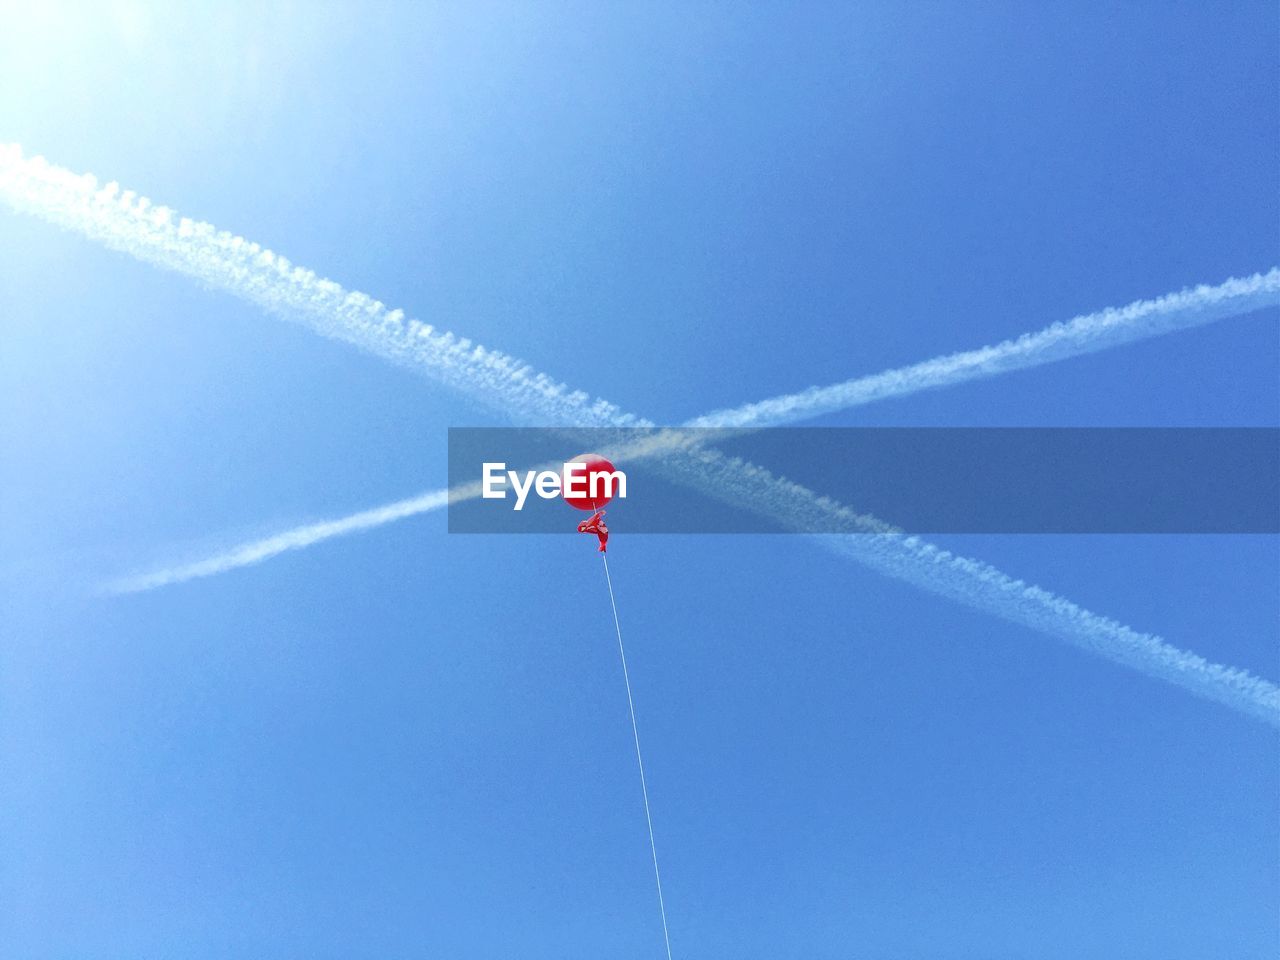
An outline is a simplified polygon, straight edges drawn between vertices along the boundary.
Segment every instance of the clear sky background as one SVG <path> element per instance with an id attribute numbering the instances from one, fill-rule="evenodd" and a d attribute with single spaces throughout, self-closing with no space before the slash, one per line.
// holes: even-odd
<path id="1" fill-rule="evenodd" d="M 0 137 L 275 248 L 301 264 L 663 422 L 990 342 L 1110 305 L 1268 268 L 1277 261 L 1280 134 L 1275 3 L 655 5 L 143 5 L 4 3 L 0 29 Z M 12 958 L 271 957 L 645 958 L 663 955 L 647 843 L 605 583 L 591 545 L 576 537 L 460 537 L 433 514 L 217 577 L 127 598 L 93 597 L 93 583 L 441 485 L 447 426 L 496 422 L 439 386 L 50 226 L 4 212 L 0 219 L 0 950 Z M 1280 790 L 1274 730 L 1182 691 L 853 565 L 790 536 L 628 537 L 621 505 L 609 550 L 632 669 L 675 953 L 680 958 L 1274 958 L 1280 943 Z M 834 425 L 1280 425 L 1280 351 L 1274 310 L 1108 352 L 821 419 Z M 1280 562 L 1274 537 L 985 537 L 940 541 L 1205 657 L 1277 679 Z"/>

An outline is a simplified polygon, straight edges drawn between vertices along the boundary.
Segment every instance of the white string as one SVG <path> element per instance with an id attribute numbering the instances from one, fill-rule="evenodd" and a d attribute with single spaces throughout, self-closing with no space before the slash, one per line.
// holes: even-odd
<path id="1" fill-rule="evenodd" d="M 627 694 L 631 722 L 639 772 L 650 844 L 667 957 L 672 960 L 671 951 L 652 822 L 635 712 L 625 654 L 607 559 L 606 555 L 602 553 L 617 637 Z"/>

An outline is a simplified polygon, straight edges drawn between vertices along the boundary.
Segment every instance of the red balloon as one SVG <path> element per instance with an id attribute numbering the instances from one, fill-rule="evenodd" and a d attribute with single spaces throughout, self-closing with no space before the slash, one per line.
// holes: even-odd
<path id="1" fill-rule="evenodd" d="M 592 490 L 592 477 L 597 474 L 605 474 L 614 472 L 614 465 L 608 460 L 598 454 L 586 453 L 572 458 L 569 463 L 586 463 L 586 471 L 578 470 L 574 472 L 573 481 L 575 487 L 580 490 L 585 489 L 589 494 Z M 562 496 L 570 506 L 583 511 L 594 511 L 600 509 L 611 500 L 613 496 L 600 496 L 593 499 L 589 496 L 585 497 L 569 497 L 566 483 Z M 603 493 L 606 489 L 604 476 L 598 482 L 598 492 Z M 583 479 L 585 475 L 585 485 Z"/>

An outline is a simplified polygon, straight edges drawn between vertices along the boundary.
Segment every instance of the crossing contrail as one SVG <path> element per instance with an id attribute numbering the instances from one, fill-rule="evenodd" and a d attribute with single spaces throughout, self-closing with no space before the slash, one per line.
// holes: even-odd
<path id="1" fill-rule="evenodd" d="M 92 176 L 79 176 L 10 147 L 0 148 L 0 195 L 14 207 L 76 231 L 143 260 L 189 275 L 322 333 L 423 372 L 519 422 L 549 426 L 635 426 L 649 423 L 533 371 L 517 361 L 406 318 L 364 294 L 354 293 L 240 237 L 189 220 L 113 184 L 101 188 Z M 1280 727 L 1280 688 L 1269 681 L 1217 664 L 1088 611 L 1046 591 L 1014 579 L 980 561 L 958 557 L 913 537 L 890 533 L 866 534 L 865 517 L 758 467 L 707 449 L 688 449 L 661 462 L 671 477 L 800 531 L 829 531 L 817 541 L 888 575 L 1063 640 Z M 1169 321 L 1181 309 L 1188 316 L 1216 319 L 1275 303 L 1279 270 L 1268 274 L 1177 294 L 1111 313 L 1133 318 L 1124 334 L 1098 331 L 1126 321 L 1072 321 L 1057 335 L 1052 329 L 1012 342 L 911 367 L 874 389 L 852 387 L 854 381 L 788 401 L 781 399 L 747 408 L 743 425 L 772 423 L 789 408 L 797 417 L 832 409 L 829 389 L 867 400 L 911 391 L 886 385 L 901 380 L 919 390 L 1056 359 L 1207 320 Z M 253 563 L 279 553 L 444 506 L 449 492 L 436 490 L 415 498 L 283 533 L 193 564 L 134 578 L 132 590 L 144 589 Z M 725 412 L 698 419 L 700 425 L 734 425 Z"/>
<path id="2" fill-rule="evenodd" d="M 976 609 L 1020 624 L 1280 727 L 1280 686 L 1246 671 L 1210 662 L 1196 654 L 1092 612 L 1039 587 L 1016 579 L 982 561 L 953 554 L 919 538 L 896 533 L 868 533 L 867 517 L 761 468 L 707 449 L 686 450 L 659 465 L 670 478 L 697 487 L 730 504 L 748 504 L 756 512 L 798 532 L 826 531 L 814 537 L 816 543 L 891 577 Z M 110 593 L 139 592 L 255 564 L 283 552 L 442 508 L 448 503 L 478 495 L 478 484 L 453 490 L 442 489 L 334 520 L 311 524 L 241 545 L 201 561 L 114 581 L 103 588 Z"/>
<path id="3" fill-rule="evenodd" d="M 363 293 L 348 290 L 249 240 L 184 217 L 112 182 L 101 186 L 91 174 L 78 175 L 38 157 L 26 158 L 18 145 L 0 145 L 0 196 L 13 207 L 82 234 L 146 262 L 193 277 L 333 339 L 348 342 L 393 363 L 414 368 L 462 392 L 505 417 L 545 426 L 633 426 L 649 424 L 604 401 L 574 390 L 514 358 L 412 319 Z M 879 400 L 1030 367 L 1280 304 L 1280 267 L 1264 273 L 1201 286 L 1075 318 L 1013 340 L 696 417 L 685 426 L 755 427 L 781 424 Z"/>

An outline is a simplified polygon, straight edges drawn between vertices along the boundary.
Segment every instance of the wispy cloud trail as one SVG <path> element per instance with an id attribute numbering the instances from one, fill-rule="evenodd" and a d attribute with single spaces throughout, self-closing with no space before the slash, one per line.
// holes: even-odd
<path id="1" fill-rule="evenodd" d="M 503 416 L 542 426 L 628 426 L 640 423 L 611 404 L 565 386 L 516 359 L 405 316 L 364 293 L 350 291 L 268 249 L 203 222 L 190 220 L 112 182 L 102 186 L 92 174 L 79 175 L 37 157 L 26 158 L 19 146 L 0 144 L 0 199 L 17 209 L 84 235 L 145 262 L 188 275 L 213 288 L 228 292 L 329 338 L 347 342 L 391 362 L 414 369 L 452 387 Z"/>
<path id="2" fill-rule="evenodd" d="M 111 184 L 101 189 L 92 177 L 80 177 L 10 147 L 0 149 L 0 196 L 12 205 L 143 259 L 187 274 L 392 361 L 416 367 L 519 422 L 570 426 L 626 426 L 644 423 L 608 403 L 577 393 L 509 358 L 412 321 L 363 294 L 351 293 L 249 242 L 175 215 Z M 865 534 L 865 517 L 763 469 L 712 450 L 687 450 L 662 462 L 667 474 L 711 495 L 755 511 L 797 531 L 829 531 L 815 541 L 889 575 L 1068 642 L 1280 727 L 1280 687 L 1244 671 L 1219 665 L 1093 613 L 1051 593 L 1011 578 L 983 562 L 953 555 L 919 539 L 896 534 Z M 207 560 L 125 581 L 135 591 L 231 569 L 338 535 L 373 527 L 445 505 L 448 491 L 433 491 L 419 497 L 256 541 Z M 1276 270 L 1265 276 L 1237 282 L 1258 287 L 1253 293 L 1226 292 L 1218 299 L 1239 304 L 1260 295 L 1257 306 L 1273 302 Z M 992 348 L 990 373 L 1025 365 L 1015 345 Z M 971 378 L 960 372 L 934 377 L 913 375 L 920 389 Z M 1080 349 L 1047 345 L 1033 354 L 1054 360 Z M 906 368 L 918 371 L 934 363 L 961 372 L 974 364 L 951 359 Z M 768 423 L 777 411 L 747 415 L 746 423 Z M 799 401 L 794 409 L 814 411 L 829 402 Z M 1198 311 L 1222 310 L 1202 295 Z M 723 415 L 698 421 L 725 426 Z M 905 393 L 884 388 L 879 396 Z"/>
<path id="3" fill-rule="evenodd" d="M 1156 635 L 1136 631 L 1032 584 L 1013 578 L 985 562 L 951 553 L 920 538 L 897 533 L 866 533 L 866 516 L 762 468 L 711 450 L 696 450 L 664 463 L 668 474 L 730 504 L 750 504 L 752 510 L 798 532 L 826 531 L 812 541 L 891 577 L 973 608 L 1020 624 L 1151 676 L 1168 682 L 1280 728 L 1280 686 L 1241 669 L 1213 663 L 1196 654 L 1176 647 Z"/>
<path id="4" fill-rule="evenodd" d="M 898 397 L 1040 365 L 1280 305 L 1280 268 L 1272 268 L 1268 273 L 1229 279 L 1216 286 L 1202 285 L 1156 298 L 1088 314 L 991 346 L 945 355 L 910 365 L 715 412 L 691 420 L 688 426 L 759 427 L 783 424 L 894 397 Z"/>
<path id="5" fill-rule="evenodd" d="M 449 502 L 449 490 L 437 490 L 339 518 L 306 524 L 274 535 L 242 544 L 208 558 L 148 573 L 126 577 L 103 584 L 102 591 L 111 594 L 134 593 L 214 575 L 257 564 L 286 552 L 302 549 L 323 541 L 378 527 L 441 508 Z"/>

